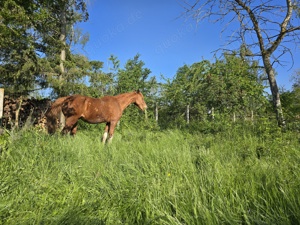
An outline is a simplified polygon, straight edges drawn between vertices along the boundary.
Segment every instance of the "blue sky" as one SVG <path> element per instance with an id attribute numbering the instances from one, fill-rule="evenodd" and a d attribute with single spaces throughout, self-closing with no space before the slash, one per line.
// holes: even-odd
<path id="1" fill-rule="evenodd" d="M 205 21 L 198 24 L 193 20 L 188 20 L 182 15 L 183 11 L 181 4 L 181 0 L 154 0 L 150 1 L 142 0 L 90 0 L 88 4 L 89 20 L 79 25 L 83 32 L 89 33 L 90 38 L 84 49 L 84 54 L 91 60 L 98 60 L 104 62 L 104 71 L 110 67 L 108 59 L 111 54 L 118 57 L 122 68 L 127 60 L 134 57 L 137 54 L 141 54 L 140 59 L 145 62 L 145 67 L 152 71 L 151 76 L 155 76 L 159 80 L 161 75 L 172 79 L 176 73 L 177 69 L 185 64 L 191 65 L 204 59 L 214 62 L 214 51 L 220 48 L 226 41 L 226 37 L 221 34 L 222 24 L 213 24 Z M 279 86 L 289 90 L 292 84 L 291 78 L 296 69 L 300 69 L 300 62 L 297 62 L 300 56 L 300 49 L 295 49 L 294 56 L 295 64 L 291 70 L 289 61 L 286 67 L 276 67 L 278 74 L 277 81 Z"/>

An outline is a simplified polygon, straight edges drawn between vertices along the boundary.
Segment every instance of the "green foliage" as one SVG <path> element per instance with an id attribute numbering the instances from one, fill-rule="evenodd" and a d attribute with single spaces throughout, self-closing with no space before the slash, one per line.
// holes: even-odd
<path id="1" fill-rule="evenodd" d="M 285 112 L 285 115 L 287 123 L 289 128 L 300 130 L 300 103 L 299 105 L 300 99 L 300 70 L 297 70 L 294 77 L 294 82 L 292 90 L 288 91 L 282 91 L 281 96 L 282 106 Z"/>
<path id="2" fill-rule="evenodd" d="M 299 134 L 282 132 L 276 134 L 275 139 L 269 135 L 261 136 L 255 135 L 255 126 L 239 126 L 227 131 L 213 134 L 191 133 L 176 130 L 156 131 L 122 129 L 116 133 L 113 143 L 105 146 L 101 144 L 99 131 L 79 131 L 76 137 L 54 135 L 50 136 L 34 130 L 12 134 L 8 148 L 0 157 L 0 217 L 3 224 L 165 224 L 298 224 L 300 207 L 299 190 L 300 172 Z"/>
<path id="3" fill-rule="evenodd" d="M 2 152 L 7 151 L 7 148 L 10 142 L 10 136 L 8 131 L 4 129 L 0 128 L 0 157 L 2 153 Z"/>
<path id="4" fill-rule="evenodd" d="M 209 97 L 212 106 L 222 112 L 241 112 L 245 114 L 249 113 L 251 110 L 258 111 L 265 104 L 263 94 L 263 85 L 259 82 L 258 75 L 257 67 L 256 63 L 251 63 L 244 60 L 244 59 L 231 54 L 226 54 L 225 52 L 223 61 L 218 59 L 212 67 L 210 81 L 212 87 L 210 87 L 209 92 L 208 99 Z"/>
<path id="5" fill-rule="evenodd" d="M 111 85 L 113 84 L 113 80 L 111 76 L 108 74 L 103 73 L 101 70 L 103 66 L 103 62 L 95 61 L 90 61 L 90 64 L 91 68 L 89 74 L 89 79 L 88 84 L 89 82 L 88 89 L 88 95 L 94 97 L 104 96 L 106 94 L 111 94 L 110 91 Z"/>
<path id="6" fill-rule="evenodd" d="M 31 3 L 27 2 L 9 0 L 7 1 L 1 1 L 0 6 L 0 16 L 1 20 L 0 27 L 0 71 L 1 75 L 0 80 L 0 86 L 5 86 L 7 92 L 13 92 L 21 94 L 29 89 L 32 89 L 35 82 L 44 85 L 38 82 L 39 72 L 38 58 L 36 52 L 35 53 L 37 41 L 35 37 L 36 33 L 32 28 L 34 27 L 33 21 L 39 19 L 35 12 L 36 4 L 32 2 Z"/>
<path id="7" fill-rule="evenodd" d="M 26 95 L 36 89 L 49 87 L 52 87 L 56 93 L 67 94 L 79 89 L 82 93 L 87 86 L 82 84 L 84 78 L 87 74 L 88 66 L 83 57 L 71 53 L 71 44 L 79 44 L 78 35 L 79 29 L 74 29 L 74 25 L 78 22 L 87 21 L 88 15 L 85 2 L 81 0 L 71 1 L 20 1 L 9 0 L 0 2 L 0 16 L 1 20 L 0 27 L 0 71 L 1 75 L 0 82 L 0 86 L 4 86 L 7 93 Z M 61 49 L 65 49 L 67 57 L 65 64 L 67 71 L 65 79 L 57 79 L 61 72 L 59 69 L 60 61 L 59 56 Z M 64 25 L 66 36 L 63 44 L 61 39 L 62 29 Z M 87 40 L 87 35 L 83 35 L 82 40 Z M 63 23 L 62 16 L 64 14 L 65 23 Z M 64 83 L 56 84 L 63 81 Z"/>
<path id="8" fill-rule="evenodd" d="M 126 63 L 124 67 L 124 69 L 119 69 L 118 74 L 117 92 L 120 93 L 129 92 L 135 90 L 139 90 L 137 89 L 144 90 L 146 87 L 146 81 L 148 77 L 151 72 L 148 68 L 143 68 L 145 64 L 141 59 L 140 61 L 140 56 L 138 53 L 133 59 L 129 59 Z"/>
<path id="9" fill-rule="evenodd" d="M 43 24 L 39 28 L 46 46 L 44 50 L 45 57 L 48 62 L 48 67 L 43 71 L 46 75 L 46 79 L 53 91 L 53 94 L 59 96 L 63 96 L 76 93 L 85 94 L 87 93 L 86 76 L 88 76 L 89 70 L 91 67 L 86 57 L 72 53 L 71 49 L 75 45 L 84 44 L 88 39 L 88 35 L 83 34 L 82 42 L 80 40 L 81 30 L 75 28 L 76 23 L 86 21 L 88 18 L 88 14 L 85 1 L 81 0 L 55 1 L 48 1 L 48 0 L 41 3 L 41 8 L 45 8 L 52 19 L 52 23 Z"/>
<path id="10" fill-rule="evenodd" d="M 258 72 L 256 62 L 252 63 L 244 60 L 236 55 L 231 55 L 224 53 L 224 58 L 212 64 L 205 60 L 190 66 L 185 65 L 178 69 L 175 77 L 172 81 L 168 81 L 165 85 L 162 94 L 162 100 L 164 107 L 162 108 L 160 125 L 164 127 L 172 123 L 183 125 L 188 107 L 190 120 L 196 122 L 211 120 L 217 116 L 227 118 L 235 116 L 243 119 L 255 114 L 256 115 L 264 113 L 265 109 L 268 104 L 267 100 L 264 96 L 264 88 L 258 77 Z"/>
<path id="11" fill-rule="evenodd" d="M 149 110 L 150 108 L 148 117 L 153 119 L 153 115 L 150 110 L 154 108 L 155 96 L 152 95 L 155 90 L 155 86 L 157 85 L 155 78 L 149 78 L 149 74 L 152 72 L 147 68 L 145 68 L 145 63 L 140 59 L 140 55 L 138 53 L 133 59 L 129 59 L 125 64 L 124 68 L 119 68 L 119 63 L 115 57 L 111 57 L 111 61 L 113 62 L 115 70 L 118 70 L 114 76 L 116 80 L 116 84 L 115 88 L 117 93 L 131 92 L 132 91 L 139 90 L 143 93 L 146 104 L 147 103 Z M 146 119 L 142 112 L 134 106 L 129 106 L 124 112 L 122 117 L 122 121 L 124 121 L 127 126 L 131 126 L 135 127 L 142 123 Z M 151 121 L 147 123 L 152 123 Z M 150 103 L 148 106 L 148 102 Z"/>

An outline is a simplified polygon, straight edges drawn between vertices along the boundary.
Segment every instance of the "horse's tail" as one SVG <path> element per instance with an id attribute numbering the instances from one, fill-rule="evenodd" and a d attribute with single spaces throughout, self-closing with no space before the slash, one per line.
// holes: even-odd
<path id="1" fill-rule="evenodd" d="M 47 123 L 46 121 L 47 129 L 48 133 L 51 134 L 55 133 L 57 126 L 57 120 L 62 108 L 62 105 L 69 96 L 65 97 L 61 97 L 56 100 L 51 106 L 46 113 L 46 115 Z"/>

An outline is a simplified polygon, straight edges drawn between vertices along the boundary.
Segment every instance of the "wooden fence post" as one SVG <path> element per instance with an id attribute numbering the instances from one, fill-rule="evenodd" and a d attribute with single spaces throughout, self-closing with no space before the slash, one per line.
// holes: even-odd
<path id="1" fill-rule="evenodd" d="M 211 118 L 213 121 L 215 117 L 214 108 L 213 106 L 211 109 Z"/>
<path id="2" fill-rule="evenodd" d="M 1 122 L 3 115 L 4 101 L 4 88 L 0 88 L 0 122 Z"/>

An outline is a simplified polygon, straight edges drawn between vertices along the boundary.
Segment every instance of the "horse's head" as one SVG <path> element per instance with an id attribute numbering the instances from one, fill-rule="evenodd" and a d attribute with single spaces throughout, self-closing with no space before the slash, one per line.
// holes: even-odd
<path id="1" fill-rule="evenodd" d="M 137 97 L 136 96 L 134 104 L 138 106 L 140 109 L 144 111 L 146 108 L 147 110 L 147 106 L 144 100 L 143 94 L 139 91 L 139 90 L 135 92 Z"/>

